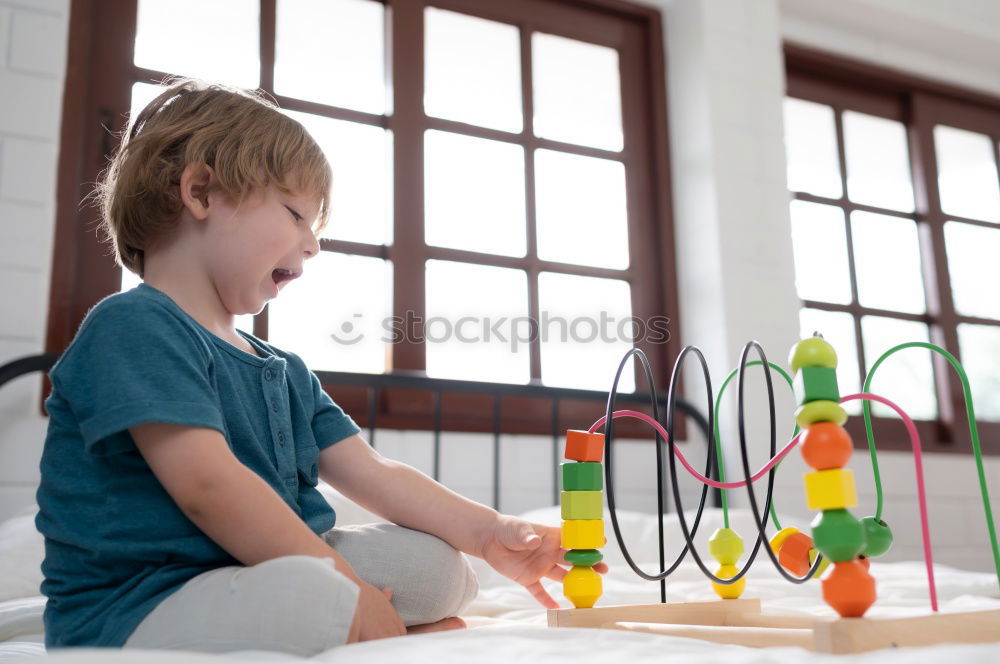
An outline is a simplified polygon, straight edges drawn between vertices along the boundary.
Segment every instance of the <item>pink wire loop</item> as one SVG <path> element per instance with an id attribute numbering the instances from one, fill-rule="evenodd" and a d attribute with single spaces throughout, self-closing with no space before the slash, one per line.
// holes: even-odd
<path id="1" fill-rule="evenodd" d="M 865 400 L 878 402 L 890 407 L 899 415 L 909 435 L 913 451 L 924 554 L 927 573 L 930 600 L 932 611 L 938 612 L 938 605 L 932 555 L 923 470 L 921 445 L 918 432 L 912 419 L 898 405 L 883 397 L 869 393 L 857 393 L 840 398 L 841 403 L 857 400 Z M 675 446 L 674 451 L 676 457 L 689 474 L 705 484 L 719 489 L 733 489 L 745 486 L 746 481 L 720 482 L 704 476 L 691 466 L 679 448 Z M 751 476 L 751 482 L 755 482 L 765 475 L 791 451 L 800 440 L 801 433 L 796 436 L 758 471 Z M 655 429 L 666 440 L 670 439 L 660 423 L 644 413 L 632 410 L 620 410 L 612 412 L 612 418 L 631 417 L 644 421 Z M 588 430 L 591 434 L 606 423 L 606 416 L 602 416 Z"/>

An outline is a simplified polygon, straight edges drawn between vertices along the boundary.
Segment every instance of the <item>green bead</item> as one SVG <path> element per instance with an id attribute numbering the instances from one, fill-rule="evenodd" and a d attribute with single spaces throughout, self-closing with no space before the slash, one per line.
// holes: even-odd
<path id="1" fill-rule="evenodd" d="M 562 520 L 599 520 L 603 518 L 603 491 L 564 491 L 560 493 L 561 514 Z"/>
<path id="2" fill-rule="evenodd" d="M 886 553 L 891 547 L 893 540 L 893 536 L 891 530 L 886 523 L 872 516 L 863 518 L 861 521 L 865 534 L 866 540 L 866 545 L 862 555 L 870 558 L 880 556 Z"/>
<path id="3" fill-rule="evenodd" d="M 744 551 L 744 544 L 742 538 L 733 530 L 729 528 L 720 528 L 715 531 L 709 539 L 709 550 L 714 559 L 722 565 L 733 565 L 737 562 Z"/>
<path id="4" fill-rule="evenodd" d="M 840 398 L 837 381 L 836 370 L 828 367 L 802 367 L 795 377 L 793 383 L 793 388 L 797 403 L 801 405 L 820 400 L 839 402 Z"/>
<path id="5" fill-rule="evenodd" d="M 847 413 L 836 401 L 821 400 L 819 401 L 813 401 L 801 406 L 795 413 L 796 422 L 800 428 L 805 429 L 817 422 L 830 421 L 842 427 L 847 420 Z"/>
<path id="6" fill-rule="evenodd" d="M 562 491 L 603 491 L 603 481 L 602 464 L 598 462 L 574 462 L 561 464 L 562 472 Z"/>
<path id="7" fill-rule="evenodd" d="M 865 548 L 865 532 L 860 521 L 853 516 L 845 509 L 836 509 L 823 511 L 812 522 L 812 536 L 815 548 L 819 550 L 824 556 L 833 562 L 850 561 L 857 557 Z"/>
<path id="8" fill-rule="evenodd" d="M 792 348 L 789 355 L 789 365 L 793 374 L 803 367 L 827 367 L 835 369 L 837 365 L 837 356 L 833 347 L 819 335 L 799 341 Z"/>
<path id="9" fill-rule="evenodd" d="M 586 567 L 595 565 L 603 560 L 603 554 L 599 551 L 595 549 L 576 549 L 567 551 L 563 558 L 566 562 L 576 566 L 582 566 Z"/>

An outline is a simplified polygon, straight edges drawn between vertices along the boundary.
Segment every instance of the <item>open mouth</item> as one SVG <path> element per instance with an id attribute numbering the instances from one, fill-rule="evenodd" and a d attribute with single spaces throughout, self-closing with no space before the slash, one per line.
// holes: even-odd
<path id="1" fill-rule="evenodd" d="M 290 271 L 278 268 L 272 271 L 272 279 L 276 285 L 280 284 L 285 281 L 290 281 L 296 278 L 299 275 Z"/>

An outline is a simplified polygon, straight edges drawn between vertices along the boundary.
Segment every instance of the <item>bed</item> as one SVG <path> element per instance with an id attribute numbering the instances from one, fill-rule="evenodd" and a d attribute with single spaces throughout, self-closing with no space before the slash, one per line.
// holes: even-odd
<path id="1" fill-rule="evenodd" d="M 340 647 L 312 657 L 317 661 L 362 662 L 434 661 L 439 664 L 450 662 L 503 663 L 520 660 L 573 663 L 615 661 L 658 662 L 669 656 L 689 662 L 758 662 L 843 661 L 843 656 L 815 654 L 793 647 L 750 648 L 687 638 L 602 629 L 548 628 L 546 612 L 524 589 L 494 572 L 479 559 L 470 560 L 479 578 L 481 591 L 463 614 L 469 629 L 381 640 Z M 213 655 L 176 651 L 72 649 L 45 653 L 42 617 L 45 599 L 38 594 L 43 545 L 34 525 L 35 507 L 31 507 L 0 525 L 0 662 L 14 661 L 83 663 L 98 662 L 213 662 L 238 661 L 291 662 L 302 658 L 260 651 Z M 878 583 L 878 600 L 867 615 L 875 617 L 913 616 L 930 612 L 923 561 L 894 563 L 873 563 L 871 570 Z M 805 616 L 834 616 L 822 600 L 818 581 L 795 586 L 786 581 L 761 556 L 749 576 L 744 598 L 759 598 L 766 612 Z M 961 571 L 938 565 L 935 570 L 942 613 L 1000 608 L 1000 594 L 994 574 Z M 659 584 L 642 580 L 631 571 L 611 534 L 604 555 L 610 568 L 598 606 L 656 603 L 660 597 Z M 852 661 L 891 662 L 938 661 L 951 656 L 965 662 L 998 661 L 997 644 L 944 644 L 922 648 L 885 650 L 852 657 Z M 618 510 L 618 522 L 630 553 L 645 571 L 658 569 L 658 515 Z M 666 586 L 666 601 L 696 601 L 717 599 L 708 582 L 689 558 L 669 577 Z M 321 482 L 320 489 L 338 514 L 338 526 L 379 520 Z M 437 389 L 463 387 L 455 383 L 385 376 L 367 378 L 374 398 L 382 387 L 424 385 Z M 682 547 L 677 515 L 663 515 L 667 560 L 672 560 Z M 704 552 L 709 534 L 723 525 L 721 509 L 708 507 L 695 540 Z M 560 525 L 558 504 L 522 513 L 522 517 L 543 524 Z M 743 510 L 730 510 L 731 527 L 748 537 L 754 530 L 750 513 Z M 568 608 L 559 583 L 545 580 L 546 590 Z M 704 419 L 686 404 L 684 408 L 699 428 L 704 428 Z M 508 389 L 480 383 L 463 386 L 470 390 Z M 332 375 L 323 377 L 325 383 L 363 379 Z M 786 516 L 781 521 L 804 530 L 808 525 Z M 34 370 L 45 367 L 47 361 L 31 365 Z"/>

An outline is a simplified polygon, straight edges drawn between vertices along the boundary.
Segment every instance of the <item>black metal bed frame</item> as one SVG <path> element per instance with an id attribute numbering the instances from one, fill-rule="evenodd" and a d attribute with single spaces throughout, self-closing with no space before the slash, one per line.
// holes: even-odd
<path id="1" fill-rule="evenodd" d="M 441 395 L 446 392 L 490 394 L 493 398 L 493 439 L 492 448 L 493 470 L 493 508 L 498 510 L 500 499 L 500 464 L 501 396 L 525 396 L 545 398 L 551 401 L 553 479 L 552 504 L 559 504 L 559 473 L 563 432 L 558 429 L 560 401 L 575 400 L 607 402 L 607 393 L 598 391 L 549 386 L 538 383 L 520 384 L 498 383 L 428 377 L 421 372 L 399 371 L 389 374 L 371 374 L 323 371 L 316 371 L 317 375 L 324 385 L 361 386 L 367 388 L 368 425 L 368 442 L 374 447 L 376 442 L 377 408 L 379 391 L 391 388 L 431 391 L 433 395 L 433 463 L 432 478 L 440 480 L 441 434 Z M 22 375 L 39 371 L 48 372 L 59 358 L 60 353 L 46 353 L 17 359 L 0 366 L 0 386 Z M 677 411 L 692 420 L 708 445 L 712 439 L 706 417 L 687 401 L 677 398 L 676 403 Z M 645 405 L 651 402 L 649 393 L 618 393 L 615 403 Z M 667 400 L 665 395 L 657 395 L 663 420 L 660 424 L 665 424 Z M 721 491 L 712 489 L 712 506 L 721 506 Z M 714 463 L 709 475 L 716 476 L 718 471 Z M 664 506 L 667 498 L 664 494 Z"/>

